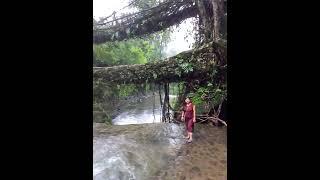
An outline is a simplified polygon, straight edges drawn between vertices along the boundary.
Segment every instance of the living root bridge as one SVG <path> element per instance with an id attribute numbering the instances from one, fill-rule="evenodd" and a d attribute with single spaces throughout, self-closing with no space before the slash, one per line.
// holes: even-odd
<path id="1" fill-rule="evenodd" d="M 219 71 L 223 70 L 224 72 L 226 69 L 226 47 L 213 42 L 211 42 L 197 49 L 183 52 L 177 55 L 164 60 L 152 62 L 146 64 L 126 65 L 107 67 L 95 67 L 93 71 L 93 80 L 98 81 L 100 80 L 107 83 L 113 83 L 117 84 L 128 83 L 132 83 L 136 84 L 140 83 L 153 82 L 157 83 L 162 82 L 170 82 L 187 81 L 193 79 L 202 79 L 209 75 L 215 67 Z M 191 68 L 188 70 L 184 69 L 184 65 L 188 64 Z"/>
<path id="2" fill-rule="evenodd" d="M 158 6 L 129 15 L 125 15 L 117 18 L 113 20 L 106 22 L 101 22 L 94 25 L 93 34 L 93 42 L 96 44 L 100 44 L 109 41 L 119 41 L 127 39 L 136 37 L 140 37 L 157 32 L 179 23 L 184 20 L 191 17 L 195 17 L 198 13 L 197 8 L 193 0 L 173 0 L 158 4 Z"/>

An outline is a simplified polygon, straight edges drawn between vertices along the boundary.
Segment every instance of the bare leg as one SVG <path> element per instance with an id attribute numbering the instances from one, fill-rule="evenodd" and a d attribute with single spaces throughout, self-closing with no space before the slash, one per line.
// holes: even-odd
<path id="1" fill-rule="evenodd" d="M 187 132 L 187 136 L 184 137 L 187 139 L 191 138 L 190 137 L 190 135 L 188 131 Z"/>
<path id="2" fill-rule="evenodd" d="M 192 132 L 188 132 L 190 138 L 189 139 L 187 142 L 190 143 L 192 142 Z"/>
<path id="3" fill-rule="evenodd" d="M 188 126 L 186 124 L 186 130 L 187 136 L 186 134 L 185 139 L 189 139 L 190 137 L 190 135 L 188 131 Z"/>

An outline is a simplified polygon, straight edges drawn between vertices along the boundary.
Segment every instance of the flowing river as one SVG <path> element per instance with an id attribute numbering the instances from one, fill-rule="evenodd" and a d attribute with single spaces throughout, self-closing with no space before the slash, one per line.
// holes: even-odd
<path id="1" fill-rule="evenodd" d="M 166 123 L 160 123 L 160 108 L 159 97 L 148 96 L 150 97 L 143 99 L 137 103 L 128 103 L 123 106 L 119 115 L 114 118 L 112 126 L 108 126 L 102 123 L 94 123 L 93 128 L 93 176 L 94 180 L 131 180 L 168 179 L 199 179 L 203 178 L 208 179 L 226 179 L 226 128 L 221 128 L 197 124 L 194 137 L 195 142 L 191 144 L 186 145 L 183 138 L 184 128 L 184 124 Z M 170 101 L 174 101 L 175 96 L 170 96 Z M 199 164 L 192 163 L 197 161 Z"/>

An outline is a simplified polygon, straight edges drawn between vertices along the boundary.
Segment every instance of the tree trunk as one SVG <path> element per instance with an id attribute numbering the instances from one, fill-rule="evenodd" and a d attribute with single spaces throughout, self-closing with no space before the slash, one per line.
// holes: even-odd
<path id="1" fill-rule="evenodd" d="M 213 33 L 212 31 L 213 37 L 213 41 L 215 42 L 219 42 L 221 38 L 221 26 L 224 14 L 224 0 L 212 0 L 213 14 Z"/>
<path id="2" fill-rule="evenodd" d="M 199 30 L 200 30 L 203 37 L 200 42 L 198 42 L 201 46 L 203 43 L 207 43 L 212 41 L 217 42 L 219 42 L 221 38 L 221 28 L 222 22 L 224 15 L 224 0 L 196 0 L 196 4 L 198 8 L 199 14 L 199 21 L 200 19 L 199 26 Z"/>
<path id="3" fill-rule="evenodd" d="M 188 81 L 192 79 L 197 79 L 201 78 L 206 77 L 211 73 L 213 69 L 216 65 L 226 61 L 226 48 L 216 43 L 211 43 L 204 45 L 204 47 L 189 51 L 183 52 L 175 56 L 162 61 L 158 61 L 152 62 L 146 64 L 126 65 L 115 66 L 109 67 L 98 67 L 94 68 L 93 73 L 93 80 L 101 80 L 107 83 L 119 83 L 117 84 L 126 83 L 146 83 L 146 81 L 151 82 L 173 82 Z M 193 69 L 192 71 L 186 71 L 181 67 L 183 63 L 188 63 L 192 65 Z"/>

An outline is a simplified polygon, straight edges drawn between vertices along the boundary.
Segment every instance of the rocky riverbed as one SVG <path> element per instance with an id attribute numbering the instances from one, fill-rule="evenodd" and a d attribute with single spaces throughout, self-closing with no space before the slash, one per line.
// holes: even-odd
<path id="1" fill-rule="evenodd" d="M 118 125 L 108 126 L 99 123 L 95 123 L 93 132 L 94 150 L 93 158 L 94 178 L 96 180 L 105 179 L 103 180 L 134 179 L 140 180 L 149 179 L 174 180 L 178 179 L 193 180 L 214 180 L 227 179 L 227 129 L 224 127 L 214 127 L 210 125 L 195 124 L 194 142 L 190 144 L 186 144 L 183 138 L 184 124 L 162 123 L 139 124 L 133 125 Z"/>

